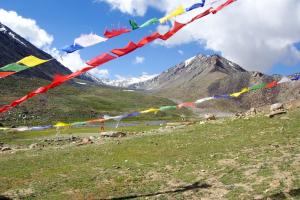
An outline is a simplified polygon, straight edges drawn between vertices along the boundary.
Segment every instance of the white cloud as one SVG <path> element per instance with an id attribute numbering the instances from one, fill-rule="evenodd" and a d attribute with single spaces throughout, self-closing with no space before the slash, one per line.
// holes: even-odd
<path id="1" fill-rule="evenodd" d="M 55 48 L 50 48 L 52 49 L 45 49 L 45 51 L 52 55 L 54 58 L 66 67 L 70 69 L 70 70 L 74 72 L 81 69 L 87 65 L 85 60 L 81 58 L 79 51 L 69 54 L 65 54 L 60 52 Z M 91 70 L 88 73 L 96 77 L 101 79 L 104 78 L 108 78 L 109 76 L 109 71 L 106 69 L 101 69 L 95 68 Z"/>
<path id="2" fill-rule="evenodd" d="M 181 50 L 176 51 L 181 55 L 185 54 L 184 53 L 184 52 L 185 51 Z"/>
<path id="3" fill-rule="evenodd" d="M 141 64 L 145 62 L 145 58 L 140 56 L 136 56 L 133 63 L 136 64 Z"/>
<path id="4" fill-rule="evenodd" d="M 0 9 L 0 18 L 2 23 L 10 28 L 15 32 L 33 44 L 37 47 L 43 50 L 53 56 L 58 61 L 73 72 L 82 68 L 86 66 L 85 62 L 81 57 L 80 53 L 78 51 L 71 54 L 66 54 L 61 52 L 56 48 L 52 46 L 53 40 L 54 42 L 54 37 L 38 26 L 36 21 L 32 19 L 23 17 L 19 15 L 14 11 L 7 11 L 3 9 Z M 108 77 L 109 73 L 108 70 L 98 69 L 94 69 L 90 71 L 90 73 L 100 78 L 104 77 Z M 89 37 L 95 37 L 94 35 L 90 34 Z M 3 27 L 3 31 L 5 31 Z"/>
<path id="5" fill-rule="evenodd" d="M 40 48 L 51 45 L 54 39 L 52 35 L 48 34 L 45 30 L 40 28 L 37 24 L 35 20 L 27 18 L 20 16 L 14 11 L 7 11 L 3 9 L 0 9 L 0 18 L 2 23 L 10 28 L 14 31 L 19 34 L 26 39 L 39 48 Z"/>
<path id="6" fill-rule="evenodd" d="M 85 61 L 82 59 L 80 54 L 79 51 L 69 54 L 62 53 L 58 50 L 56 48 L 50 47 L 46 47 L 48 48 L 44 48 L 43 50 L 50 54 L 58 61 L 63 65 L 68 68 L 73 72 L 82 68 L 85 66 L 86 66 Z"/>
<path id="7" fill-rule="evenodd" d="M 160 0 L 94 0 L 94 2 L 105 2 L 111 5 L 112 9 L 119 9 L 121 12 L 134 15 L 143 16 L 146 12 L 148 7 L 150 6 L 160 9 L 161 5 L 162 7 L 166 7 L 166 5 L 158 4 L 161 3 L 167 3 Z"/>
<path id="8" fill-rule="evenodd" d="M 186 27 L 165 43 L 158 42 L 168 47 L 194 42 L 198 42 L 206 48 L 220 53 L 225 57 L 241 65 L 249 70 L 258 70 L 265 71 L 273 65 L 279 63 L 292 64 L 300 61 L 299 52 L 293 45 L 300 41 L 300 0 L 265 0 L 241 0 L 235 2 L 231 5 L 215 15 L 208 16 Z M 125 13 L 141 15 L 144 15 L 148 7 L 153 7 L 167 12 L 173 9 L 177 5 L 182 4 L 186 6 L 195 2 L 191 0 L 100 0 L 112 4 L 113 8 L 118 9 Z M 184 22 L 189 18 L 199 12 L 199 9 L 177 18 L 178 22 Z M 168 29 L 167 25 L 158 26 L 158 31 L 164 31 Z M 215 6 L 225 1 L 224 0 L 214 5 Z M 137 6 L 136 1 L 140 6 Z"/>

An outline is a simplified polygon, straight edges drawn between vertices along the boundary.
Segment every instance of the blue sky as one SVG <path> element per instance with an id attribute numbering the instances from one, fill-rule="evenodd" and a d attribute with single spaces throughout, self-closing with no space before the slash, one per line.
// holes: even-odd
<path id="1" fill-rule="evenodd" d="M 53 47 L 59 48 L 72 43 L 75 38 L 84 33 L 94 32 L 101 36 L 106 28 L 122 26 L 128 26 L 128 19 L 134 19 L 138 22 L 142 22 L 149 18 L 162 16 L 166 13 L 153 8 L 149 8 L 145 16 L 133 16 L 129 14 L 125 14 L 116 9 L 111 9 L 111 6 L 106 3 L 94 3 L 93 0 L 7 0 L 0 0 L 0 8 L 9 11 L 16 11 L 20 16 L 36 20 L 39 27 L 45 30 L 54 37 Z M 109 70 L 110 78 L 115 78 L 115 75 L 130 76 L 138 76 L 145 72 L 152 74 L 157 74 L 180 62 L 193 56 L 199 53 L 209 55 L 215 53 L 213 50 L 205 50 L 204 46 L 194 41 L 193 42 L 185 43 L 171 47 L 162 46 L 156 44 L 152 44 L 138 50 L 128 55 L 113 61 L 101 67 Z M 84 49 L 80 53 L 83 59 L 87 60 L 104 52 L 106 52 L 114 48 L 119 48 L 125 46 L 130 40 L 137 41 L 146 35 L 156 30 L 156 26 L 151 27 L 136 31 L 110 40 L 104 43 L 99 44 L 95 46 Z M 274 64 L 272 68 L 265 71 L 270 74 L 274 73 L 289 74 L 300 71 L 300 62 L 296 62 L 289 66 L 282 64 Z M 144 63 L 134 64 L 134 60 L 136 56 L 145 58 Z M 180 50 L 184 54 L 179 54 Z M 300 48 L 299 42 L 297 47 Z"/>

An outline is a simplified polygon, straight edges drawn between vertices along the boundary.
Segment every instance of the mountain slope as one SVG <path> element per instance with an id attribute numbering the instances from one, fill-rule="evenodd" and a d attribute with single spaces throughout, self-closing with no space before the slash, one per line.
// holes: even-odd
<path id="1" fill-rule="evenodd" d="M 39 95 L 20 105 L 10 111 L 0 115 L 0 125 L 33 125 L 50 124 L 59 121 L 66 121 L 70 122 L 86 120 L 99 117 L 100 115 L 107 114 L 116 115 L 156 106 L 173 105 L 175 104 L 167 99 L 134 92 L 126 92 L 117 88 L 105 86 L 102 80 L 94 77 L 91 74 L 87 73 L 80 77 L 48 92 L 45 94 Z M 0 80 L 0 106 L 6 105 L 12 101 L 25 95 L 29 92 L 43 85 L 49 84 L 55 74 L 69 74 L 72 72 L 55 60 L 53 60 L 44 64 Z M 50 55 L 37 48 L 33 45 L 4 25 L 0 23 L 0 67 L 17 61 L 29 55 L 33 55 L 42 59 L 53 59 Z M 177 112 L 163 114 L 161 112 L 158 116 L 150 115 L 140 117 L 139 119 L 151 119 L 159 117 L 171 117 L 180 115 L 172 115 Z"/>
<path id="2" fill-rule="evenodd" d="M 226 94 L 239 91 L 243 88 L 246 87 L 264 82 L 270 82 L 281 77 L 275 77 L 266 75 L 259 72 L 251 72 L 247 71 L 238 65 L 220 56 L 216 55 L 208 56 L 198 55 L 173 67 L 154 78 L 145 82 L 131 85 L 130 88 L 145 90 L 151 93 L 180 102 L 185 101 L 193 101 L 197 99 L 209 96 Z M 287 85 L 285 84 L 271 90 L 263 90 L 246 94 L 240 98 L 228 101 L 229 100 L 220 100 L 208 102 L 201 105 L 202 109 L 207 110 L 211 109 L 229 112 L 234 112 L 252 107 L 260 106 L 280 101 L 284 101 L 290 98 L 296 98 L 300 97 L 300 92 L 299 83 Z"/>
<path id="3" fill-rule="evenodd" d="M 174 105 L 174 102 L 167 99 L 136 92 L 127 92 L 119 89 L 90 84 L 83 85 L 73 82 L 54 89 L 46 93 L 37 96 L 6 113 L 0 115 L 0 127 L 2 123 L 4 126 L 17 125 L 39 125 L 55 123 L 59 121 L 71 122 L 87 120 L 99 117 L 105 114 L 114 115 L 123 114 L 127 112 L 133 112 L 139 110 L 168 105 Z M 4 105 L 24 95 L 29 91 L 35 89 L 40 85 L 44 85 L 48 83 L 47 81 L 35 78 L 8 77 L 0 81 L 0 89 L 1 93 L 0 98 L 0 106 Z M 161 113 L 150 115 L 144 115 L 138 118 L 139 119 L 157 120 L 163 118 L 172 118 L 180 115 L 178 114 L 186 111 L 181 111 Z"/>
<path id="4" fill-rule="evenodd" d="M 216 81 L 231 75 L 232 74 L 241 74 L 243 73 L 248 74 L 248 72 L 239 66 L 221 57 L 216 55 L 207 57 L 202 55 L 198 55 L 169 69 L 153 79 L 139 84 L 133 85 L 131 87 L 139 89 L 149 90 L 155 93 L 163 95 L 170 98 L 176 98 L 184 100 L 192 99 L 209 93 L 208 89 L 210 85 Z"/>
<path id="5" fill-rule="evenodd" d="M 8 64 L 16 62 L 21 59 L 27 56 L 32 55 L 42 59 L 52 59 L 52 56 L 39 49 L 26 40 L 6 26 L 0 23 L 0 67 L 4 66 Z M 39 78 L 47 80 L 51 80 L 55 74 L 61 74 L 63 75 L 72 73 L 71 71 L 56 60 L 52 60 L 39 66 L 33 68 L 29 70 L 26 70 L 13 76 L 25 77 L 30 78 Z M 78 78 L 93 82 L 93 79 L 87 76 L 82 76 Z"/>

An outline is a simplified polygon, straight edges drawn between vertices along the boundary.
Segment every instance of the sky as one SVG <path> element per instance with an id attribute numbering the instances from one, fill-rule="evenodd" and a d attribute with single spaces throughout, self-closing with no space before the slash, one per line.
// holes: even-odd
<path id="1" fill-rule="evenodd" d="M 197 54 L 202 54 L 206 55 L 219 54 L 251 71 L 257 70 L 269 74 L 291 74 L 300 71 L 300 0 L 239 0 L 216 15 L 211 15 L 185 28 L 167 42 L 156 42 L 104 65 L 91 72 L 101 78 L 120 79 L 128 77 L 133 77 L 157 74 Z M 102 36 L 105 29 L 120 27 L 130 27 L 128 22 L 131 18 L 140 23 L 154 17 L 160 18 L 180 5 L 189 6 L 199 1 L 192 0 L 66 0 L 0 0 L 0 21 L 31 42 L 38 47 L 52 54 L 73 71 L 79 69 L 84 66 L 84 62 L 111 49 L 124 47 L 130 40 L 137 41 L 155 31 L 165 32 L 173 22 L 162 25 L 155 25 L 129 33 L 69 55 L 62 54 L 59 49 L 74 42 L 74 39 L 83 34 L 95 33 Z M 180 22 L 184 22 L 206 8 L 202 8 L 176 18 Z M 220 4 L 226 0 L 207 0 L 207 6 Z"/>

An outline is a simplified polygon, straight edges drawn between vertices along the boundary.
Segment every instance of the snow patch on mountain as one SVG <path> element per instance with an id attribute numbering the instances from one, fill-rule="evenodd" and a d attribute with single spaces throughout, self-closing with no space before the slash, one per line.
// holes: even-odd
<path id="1" fill-rule="evenodd" d="M 192 63 L 192 61 L 197 57 L 195 56 L 194 56 L 186 60 L 185 61 L 185 66 L 187 66 Z"/>
<path id="2" fill-rule="evenodd" d="M 2 32 L 6 33 L 6 31 L 7 31 L 5 27 L 1 27 L 0 25 L 0 32 Z"/>
<path id="3" fill-rule="evenodd" d="M 90 73 L 91 72 L 87 72 L 86 74 L 85 72 L 85 76 L 89 79 L 93 81 L 93 82 L 98 84 L 101 85 L 105 85 L 104 81 L 102 79 L 98 78 Z"/>
<path id="4" fill-rule="evenodd" d="M 138 77 L 126 77 L 118 75 L 116 75 L 117 80 L 112 80 L 107 79 L 105 80 L 101 80 L 106 84 L 112 86 L 126 88 L 131 85 L 136 84 L 147 81 L 156 77 L 159 74 L 150 75 L 146 73 L 145 73 Z"/>
<path id="5" fill-rule="evenodd" d="M 11 37 L 18 42 L 23 45 L 26 46 L 26 44 L 24 43 L 16 37 L 13 33 L 9 32 L 9 36 Z"/>
<path id="6" fill-rule="evenodd" d="M 24 43 L 16 37 L 16 35 L 11 32 L 8 31 L 4 26 L 0 25 L 0 32 L 4 32 L 2 33 L 7 34 L 12 38 L 21 44 L 25 46 L 27 45 Z"/>

